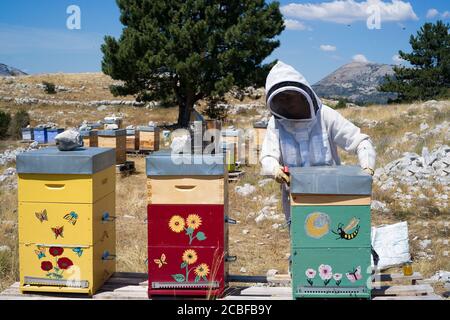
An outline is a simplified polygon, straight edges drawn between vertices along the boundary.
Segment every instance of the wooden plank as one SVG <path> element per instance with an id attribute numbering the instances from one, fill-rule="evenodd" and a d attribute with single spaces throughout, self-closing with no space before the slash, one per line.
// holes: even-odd
<path id="1" fill-rule="evenodd" d="M 373 296 L 390 296 L 388 295 L 398 296 L 402 295 L 405 296 L 422 295 L 429 294 L 433 294 L 434 292 L 433 288 L 429 285 L 400 285 L 398 286 L 383 286 L 379 288 L 375 288 L 371 291 Z"/>
<path id="2" fill-rule="evenodd" d="M 227 296 L 221 299 L 217 299 L 220 300 L 292 300 L 292 297 L 282 296 Z"/>
<path id="3" fill-rule="evenodd" d="M 268 277 L 267 278 L 268 283 L 273 284 L 283 284 L 286 286 L 290 286 L 291 282 L 291 277 L 287 274 L 278 274 Z"/>
<path id="4" fill-rule="evenodd" d="M 148 193 L 148 198 L 149 204 L 190 204 L 194 203 L 211 204 L 225 204 L 225 196 L 224 177 L 209 176 L 194 176 L 172 177 L 162 177 L 152 177 L 147 179 Z"/>
<path id="5" fill-rule="evenodd" d="M 291 206 L 299 206 L 322 205 L 326 206 L 343 205 L 370 205 L 371 201 L 371 197 L 370 196 L 332 195 L 293 195 L 291 198 Z"/>
<path id="6" fill-rule="evenodd" d="M 99 300 L 149 300 L 147 291 L 143 292 L 124 292 L 126 293 L 118 292 L 102 292 L 94 295 L 92 299 Z"/>
<path id="7" fill-rule="evenodd" d="M 250 287 L 241 291 L 241 295 L 250 296 L 279 296 L 288 297 L 292 296 L 292 291 L 291 287 Z"/>
<path id="8" fill-rule="evenodd" d="M 373 298 L 372 300 L 444 300 L 443 297 L 439 296 L 440 295 L 430 294 L 432 295 L 413 296 L 382 296 Z"/>
<path id="9" fill-rule="evenodd" d="M 410 281 L 412 282 L 423 279 L 422 275 L 418 272 L 413 272 L 415 273 L 411 276 L 406 276 L 401 273 L 387 274 L 380 274 L 374 275 L 374 279 L 379 281 L 382 282 L 395 282 Z"/>

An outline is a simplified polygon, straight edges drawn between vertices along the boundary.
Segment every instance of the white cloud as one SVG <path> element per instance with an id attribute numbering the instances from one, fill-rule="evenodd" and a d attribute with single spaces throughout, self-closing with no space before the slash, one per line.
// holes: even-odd
<path id="1" fill-rule="evenodd" d="M 397 54 L 393 56 L 392 59 L 395 64 L 398 65 L 405 63 L 406 61 L 400 57 L 401 56 Z"/>
<path id="2" fill-rule="evenodd" d="M 351 0 L 335 0 L 330 2 L 314 3 L 304 3 L 306 4 L 293 3 L 286 5 L 281 8 L 282 13 L 288 17 L 306 20 L 316 20 L 339 23 L 345 24 L 357 21 L 366 21 L 373 13 L 372 7 L 376 5 L 379 9 L 382 21 L 395 21 L 418 20 L 418 18 L 409 2 L 405 2 L 401 0 L 394 0 L 387 2 L 380 0 L 369 0 L 358 2 Z"/>
<path id="3" fill-rule="evenodd" d="M 431 19 L 435 17 L 439 14 L 439 11 L 433 8 L 429 9 L 426 15 L 427 20 L 428 19 Z"/>
<path id="4" fill-rule="evenodd" d="M 295 30 L 300 31 L 311 30 L 311 28 L 307 26 L 302 22 L 297 20 L 291 19 L 285 19 L 285 25 L 288 30 Z"/>
<path id="5" fill-rule="evenodd" d="M 352 58 L 354 62 L 368 63 L 370 61 L 362 54 L 357 54 L 352 57 L 354 58 Z"/>
<path id="6" fill-rule="evenodd" d="M 443 17 L 445 19 L 450 18 L 450 12 L 448 11 L 444 11 L 446 12 L 442 13 L 441 17 L 442 15 L 442 19 Z"/>
<path id="7" fill-rule="evenodd" d="M 329 45 L 321 45 L 320 48 L 323 51 L 329 52 L 336 51 L 337 48 L 335 46 Z"/>

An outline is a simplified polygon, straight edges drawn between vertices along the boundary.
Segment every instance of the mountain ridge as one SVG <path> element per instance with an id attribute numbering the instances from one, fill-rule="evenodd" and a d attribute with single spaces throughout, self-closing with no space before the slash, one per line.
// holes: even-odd
<path id="1" fill-rule="evenodd" d="M 338 99 L 343 98 L 351 102 L 359 104 L 365 104 L 372 103 L 383 104 L 387 103 L 390 99 L 394 99 L 397 95 L 390 93 L 386 93 L 378 91 L 378 87 L 382 84 L 386 75 L 390 76 L 394 75 L 393 67 L 392 65 L 369 62 L 356 62 L 354 61 L 342 66 L 312 86 L 316 93 L 323 98 Z"/>

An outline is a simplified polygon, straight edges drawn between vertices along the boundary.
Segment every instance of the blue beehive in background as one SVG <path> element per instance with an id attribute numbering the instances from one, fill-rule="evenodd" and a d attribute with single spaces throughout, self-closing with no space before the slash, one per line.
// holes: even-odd
<path id="1" fill-rule="evenodd" d="M 48 128 L 44 127 L 34 128 L 34 140 L 41 144 L 47 144 L 48 142 L 48 131 L 47 133 Z"/>
<path id="2" fill-rule="evenodd" d="M 21 132 L 22 134 L 22 140 L 25 141 L 33 141 L 34 139 L 34 132 L 33 128 L 22 128 Z"/>
<path id="3" fill-rule="evenodd" d="M 64 129 L 62 128 L 50 128 L 52 129 L 47 129 L 47 137 L 48 143 L 53 144 L 55 143 L 55 137 L 60 133 L 64 132 Z"/>

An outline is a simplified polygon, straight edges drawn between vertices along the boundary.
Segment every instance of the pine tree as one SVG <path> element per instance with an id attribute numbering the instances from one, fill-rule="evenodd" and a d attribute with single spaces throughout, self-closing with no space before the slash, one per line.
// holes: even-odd
<path id="1" fill-rule="evenodd" d="M 280 42 L 274 38 L 284 30 L 284 21 L 277 2 L 266 3 L 262 0 L 226 1 L 208 0 L 117 0 L 121 15 L 120 19 L 124 27 L 122 35 L 118 40 L 109 36 L 105 37 L 105 42 L 102 46 L 103 57 L 102 66 L 103 72 L 114 79 L 123 81 L 123 85 L 110 87 L 114 95 L 135 95 L 138 101 L 172 101 L 179 106 L 178 126 L 187 126 L 195 102 L 201 99 L 222 97 L 232 86 L 242 87 L 262 84 L 272 64 L 264 64 L 264 60 L 279 46 Z"/>
<path id="2" fill-rule="evenodd" d="M 445 24 L 441 21 L 437 21 L 435 24 L 429 23 L 424 24 L 418 32 L 416 36 L 411 35 L 410 42 L 412 49 L 412 53 L 406 53 L 399 50 L 399 56 L 410 63 L 412 67 L 398 66 L 394 67 L 394 77 L 386 77 L 385 82 L 380 87 L 380 91 L 397 93 L 398 95 L 396 102 L 410 102 L 416 100 L 426 100 L 440 98 L 450 97 L 450 45 L 449 24 Z"/>

